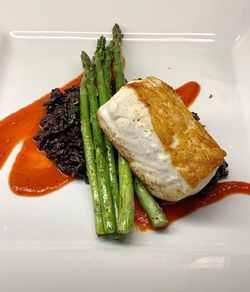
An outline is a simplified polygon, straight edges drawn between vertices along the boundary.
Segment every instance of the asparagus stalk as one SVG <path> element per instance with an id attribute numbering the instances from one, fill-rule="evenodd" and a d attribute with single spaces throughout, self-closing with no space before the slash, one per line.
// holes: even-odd
<path id="1" fill-rule="evenodd" d="M 118 159 L 119 182 L 120 190 L 119 211 L 118 228 L 118 232 L 125 234 L 129 232 L 133 225 L 134 219 L 134 199 L 133 182 L 132 173 L 129 166 L 127 161 L 119 154 Z M 122 46 L 122 36 L 120 28 L 118 24 L 115 24 L 112 31 L 113 35 L 113 65 L 114 73 L 116 88 L 116 93 L 125 83 L 125 79 L 123 70 L 122 59 L 121 44 Z"/>
<path id="2" fill-rule="evenodd" d="M 137 177 L 134 177 L 134 188 L 137 196 L 143 208 L 146 212 L 154 228 L 161 228 L 167 225 L 168 221 L 166 216 L 162 209 L 150 193 Z"/>
<path id="3" fill-rule="evenodd" d="M 109 100 L 109 97 L 107 91 L 106 85 L 104 77 L 103 67 L 103 63 L 105 54 L 105 48 L 106 40 L 102 35 L 99 40 L 98 38 L 97 47 L 94 56 L 94 61 L 96 72 L 96 78 L 98 91 L 99 95 L 99 99 L 100 105 L 104 104 L 105 103 Z"/>
<path id="4" fill-rule="evenodd" d="M 106 48 L 104 61 L 103 66 L 103 70 L 106 87 L 107 92 L 108 96 L 108 99 L 110 99 L 112 95 L 111 82 L 111 63 L 113 56 L 113 42 L 112 40 Z"/>
<path id="5" fill-rule="evenodd" d="M 119 208 L 119 209 L 118 232 L 124 234 L 128 233 L 132 227 L 134 222 L 134 215 L 135 211 L 134 204 L 134 197 L 133 182 L 132 173 L 126 160 L 120 155 L 119 156 L 118 160 L 119 180 L 120 189 Z"/>
<path id="6" fill-rule="evenodd" d="M 81 130 L 83 141 L 85 157 L 86 164 L 88 176 L 92 191 L 92 195 L 94 208 L 95 222 L 95 226 L 97 235 L 101 235 L 104 234 L 103 222 L 102 217 L 100 197 L 99 198 L 97 179 L 97 174 L 95 158 L 94 147 L 89 117 L 89 107 L 88 94 L 86 84 L 86 79 L 83 77 L 80 88 L 80 104 L 81 126 Z"/>
<path id="7" fill-rule="evenodd" d="M 122 58 L 122 53 L 121 49 L 122 43 L 122 34 L 120 28 L 118 24 L 115 24 L 112 30 L 113 38 L 113 55 L 114 59 L 113 60 L 113 67 L 115 80 L 116 88 L 116 92 L 126 83 L 123 69 Z"/>
<path id="8" fill-rule="evenodd" d="M 94 61 L 96 68 L 96 78 L 100 105 L 104 104 L 111 98 L 110 81 L 111 76 L 110 73 L 110 64 L 112 57 L 112 51 L 107 50 L 105 55 L 105 38 L 102 36 L 98 41 L 97 48 L 94 57 Z M 104 134 L 104 140 L 106 151 L 106 157 L 108 165 L 109 176 L 114 207 L 115 211 L 116 221 L 116 226 L 118 223 L 118 215 L 119 193 L 119 189 L 117 175 L 116 165 L 113 146 L 106 136 Z M 109 67 L 104 77 L 104 59 L 105 61 L 106 67 Z"/>
<path id="9" fill-rule="evenodd" d="M 97 170 L 97 177 L 98 189 L 101 200 L 102 215 L 104 231 L 106 234 L 110 233 L 114 233 L 116 230 L 115 218 L 115 214 L 113 205 L 109 179 L 108 172 L 108 166 L 106 161 L 105 146 L 102 132 L 99 126 L 97 119 L 98 102 L 97 97 L 97 91 L 96 87 L 94 83 L 94 67 L 90 59 L 86 53 L 82 52 L 81 58 L 83 67 L 85 70 L 85 74 L 87 89 L 89 94 L 90 112 L 90 119 L 92 127 L 93 139 L 95 150 Z"/>

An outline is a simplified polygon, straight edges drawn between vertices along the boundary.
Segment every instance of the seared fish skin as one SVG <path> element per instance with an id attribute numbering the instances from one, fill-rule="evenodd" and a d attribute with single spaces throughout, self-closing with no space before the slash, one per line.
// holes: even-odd
<path id="1" fill-rule="evenodd" d="M 220 148 L 199 122 L 195 120 L 182 101 L 180 97 L 172 88 L 162 81 L 154 77 L 147 77 L 147 78 L 130 82 L 124 86 L 105 104 L 98 110 L 98 119 L 101 127 L 105 133 L 117 149 L 127 160 L 132 170 L 156 197 L 169 201 L 177 201 L 200 191 L 211 179 L 214 175 L 217 169 L 223 162 L 226 152 Z"/>

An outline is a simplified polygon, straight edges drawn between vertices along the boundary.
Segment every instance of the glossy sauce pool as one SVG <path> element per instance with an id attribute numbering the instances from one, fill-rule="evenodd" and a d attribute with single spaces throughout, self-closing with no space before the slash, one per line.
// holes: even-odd
<path id="1" fill-rule="evenodd" d="M 9 184 L 13 192 L 18 195 L 25 196 L 39 196 L 47 194 L 59 188 L 73 180 L 73 178 L 62 173 L 58 169 L 51 161 L 47 159 L 44 153 L 38 150 L 35 143 L 32 138 L 37 132 L 39 128 L 39 123 L 45 113 L 43 105 L 45 101 L 49 98 L 49 94 L 46 95 L 24 108 L 14 113 L 0 121 L 0 168 L 2 167 L 13 149 L 18 143 L 23 142 L 22 148 L 18 154 L 10 172 L 9 179 Z M 194 196 L 189 197 L 175 204 L 164 206 L 163 209 L 166 213 L 170 223 L 180 218 L 185 216 L 198 209 L 204 207 L 232 194 L 239 193 L 250 194 L 250 184 L 242 182 L 224 182 L 216 185 L 213 190 L 204 195 Z M 181 96 L 186 106 L 190 106 L 194 102 L 200 91 L 200 87 L 198 83 L 191 81 L 176 89 L 177 93 Z M 135 198 L 135 225 L 139 230 L 144 231 L 152 228 L 148 217 L 144 210 L 140 206 L 139 201 Z M 61 90 L 74 85 L 80 85 L 81 80 L 83 75 L 81 74 L 70 82 L 63 86 Z"/>

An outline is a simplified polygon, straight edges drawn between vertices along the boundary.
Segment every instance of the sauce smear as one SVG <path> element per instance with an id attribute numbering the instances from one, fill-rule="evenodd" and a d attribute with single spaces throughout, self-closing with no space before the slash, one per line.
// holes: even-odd
<path id="1" fill-rule="evenodd" d="M 44 153 L 38 150 L 34 141 L 33 142 L 33 137 L 38 131 L 40 121 L 45 114 L 45 110 L 43 106 L 44 102 L 49 98 L 50 94 L 46 94 L 46 95 L 24 108 L 23 108 L 0 121 L 0 168 L 2 167 L 13 149 L 19 142 L 23 142 L 22 147 L 16 158 L 11 170 L 9 177 L 9 183 L 12 191 L 18 195 L 33 196 L 38 196 L 46 194 L 59 188 L 71 181 L 73 178 L 64 174 L 46 157 Z M 62 90 L 73 85 L 79 85 L 83 76 L 82 74 L 62 87 Z"/>
<path id="2" fill-rule="evenodd" d="M 180 87 L 175 90 L 181 97 L 185 105 L 188 107 L 192 104 L 198 95 L 200 91 L 200 85 L 196 82 L 193 81 L 189 82 Z"/>
<path id="3" fill-rule="evenodd" d="M 209 192 L 205 194 L 199 194 L 185 198 L 177 203 L 165 206 L 162 207 L 167 216 L 169 223 L 171 223 L 203 207 L 205 207 L 222 199 L 230 195 L 239 193 L 243 194 L 250 195 L 250 183 L 241 182 L 237 181 L 233 181 L 229 182 L 222 182 L 217 184 L 214 189 Z M 136 205 L 135 223 L 137 228 L 142 231 L 153 229 L 149 219 L 145 212 L 139 204 L 139 201 Z"/>

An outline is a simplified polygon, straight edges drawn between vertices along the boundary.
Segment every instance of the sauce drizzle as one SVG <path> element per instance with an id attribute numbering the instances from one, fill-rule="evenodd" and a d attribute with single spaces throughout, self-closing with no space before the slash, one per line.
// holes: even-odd
<path id="1" fill-rule="evenodd" d="M 232 181 L 228 182 L 222 182 L 217 184 L 212 190 L 207 193 L 203 194 L 199 194 L 188 197 L 174 204 L 168 205 L 162 207 L 167 216 L 169 223 L 171 223 L 203 207 L 205 207 L 218 201 L 230 195 L 239 193 L 247 195 L 250 195 L 250 183 L 248 183 L 237 181 Z M 149 219 L 142 207 L 138 206 L 139 202 L 136 205 L 135 223 L 137 228 L 141 231 L 145 231 L 151 229 L 153 229 Z"/>
<path id="2" fill-rule="evenodd" d="M 29 105 L 12 114 L 1 121 L 0 122 L 0 168 L 2 167 L 13 149 L 18 143 L 23 142 L 22 148 L 18 154 L 10 172 L 9 179 L 9 184 L 12 190 L 15 194 L 27 196 L 40 196 L 46 194 L 59 188 L 71 181 L 73 178 L 64 174 L 55 166 L 51 160 L 47 159 L 46 155 L 38 150 L 34 141 L 33 142 L 33 137 L 38 131 L 40 121 L 45 114 L 45 110 L 43 106 L 44 102 L 49 98 L 50 94 L 46 94 L 46 95 Z M 79 85 L 83 75 L 80 75 L 62 87 L 62 90 L 73 85 Z"/>

